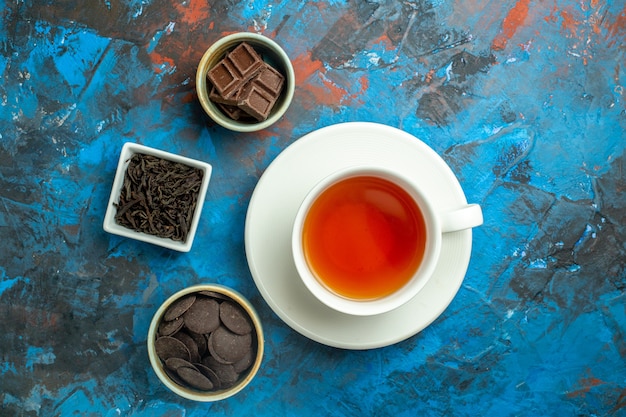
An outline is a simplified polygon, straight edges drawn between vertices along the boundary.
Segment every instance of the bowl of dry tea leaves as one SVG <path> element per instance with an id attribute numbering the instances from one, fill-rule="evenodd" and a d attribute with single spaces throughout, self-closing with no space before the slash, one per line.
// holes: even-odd
<path id="1" fill-rule="evenodd" d="M 209 183 L 212 169 L 210 164 L 134 143 L 125 143 L 121 152 L 103 225 L 104 230 L 113 234 L 146 242 L 182 252 L 188 252 L 192 246 Z"/>
<path id="2" fill-rule="evenodd" d="M 148 355 L 153 369 L 163 384 L 176 394 L 188 399 L 207 402 L 222 400 L 238 393 L 250 383 L 259 369 L 262 361 L 264 349 L 264 338 L 261 322 L 255 310 L 249 301 L 237 291 L 218 284 L 200 284 L 179 291 L 167 299 L 159 308 L 154 315 L 149 328 L 147 340 Z"/>

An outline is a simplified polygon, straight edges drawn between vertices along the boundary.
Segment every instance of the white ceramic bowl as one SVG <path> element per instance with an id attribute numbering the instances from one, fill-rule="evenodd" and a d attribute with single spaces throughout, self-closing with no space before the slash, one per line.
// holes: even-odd
<path id="1" fill-rule="evenodd" d="M 113 234 L 149 243 L 182 252 L 187 252 L 191 249 L 197 229 L 213 166 L 207 163 L 130 142 L 124 144 L 119 160 L 109 200 L 104 219 L 103 226 L 105 231 Z M 188 234 L 185 241 L 177 241 L 133 230 L 118 224 L 115 220 L 117 209 L 115 205 L 119 200 L 126 171 L 132 156 L 136 153 L 150 155 L 174 162 L 181 163 L 199 169 L 203 172 L 203 177 L 201 187 L 199 191 L 196 207 L 193 215 Z"/>
<path id="2" fill-rule="evenodd" d="M 179 396 L 192 400 L 204 402 L 218 401 L 234 395 L 244 389 L 254 378 L 260 367 L 264 352 L 264 337 L 261 322 L 254 308 L 247 299 L 238 292 L 230 288 L 216 284 L 200 284 L 182 290 L 169 297 L 159 308 L 154 315 L 148 331 L 147 344 L 149 359 L 154 371 L 163 384 Z M 156 351 L 155 342 L 159 325 L 165 312 L 172 303 L 185 295 L 201 291 L 209 291 L 221 294 L 236 302 L 248 315 L 251 319 L 255 335 L 253 341 L 256 352 L 252 365 L 241 375 L 239 380 L 232 386 L 225 389 L 213 391 L 200 391 L 184 387 L 173 381 L 166 373 Z"/>
<path id="3" fill-rule="evenodd" d="M 204 110 L 216 123 L 230 130 L 242 132 L 251 132 L 260 130 L 268 127 L 280 119 L 288 108 L 293 98 L 295 87 L 295 76 L 292 64 L 286 53 L 275 41 L 262 35 L 246 32 L 241 32 L 229 35 L 222 38 L 209 47 L 202 57 L 197 69 L 196 78 L 196 88 L 199 100 Z M 228 51 L 232 50 L 242 42 L 246 42 L 263 56 L 264 61 L 283 74 L 285 82 L 282 92 L 266 120 L 260 122 L 248 121 L 236 121 L 225 115 L 214 102 L 209 99 L 209 92 L 207 82 L 207 72 L 220 61 Z"/>

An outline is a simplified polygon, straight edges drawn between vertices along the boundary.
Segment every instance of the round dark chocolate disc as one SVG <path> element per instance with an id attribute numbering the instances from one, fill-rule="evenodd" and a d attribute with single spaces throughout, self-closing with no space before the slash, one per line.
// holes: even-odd
<path id="1" fill-rule="evenodd" d="M 178 375 L 176 371 L 168 368 L 167 367 L 163 369 L 167 375 L 172 381 L 181 386 L 186 387 L 187 385 Z"/>
<path id="2" fill-rule="evenodd" d="M 208 346 L 211 355 L 219 361 L 226 363 L 233 363 L 239 360 L 252 349 L 252 341 L 250 333 L 243 335 L 239 335 L 230 331 L 224 326 L 219 326 L 210 336 Z"/>
<path id="3" fill-rule="evenodd" d="M 198 353 L 201 357 L 205 355 L 208 349 L 207 344 L 208 343 L 207 338 L 204 334 L 200 334 L 190 331 L 187 329 L 186 333 L 193 339 L 196 344 L 198 349 Z"/>
<path id="4" fill-rule="evenodd" d="M 220 323 L 219 314 L 219 303 L 213 299 L 205 297 L 197 297 L 196 300 L 190 308 L 182 315 L 185 322 L 185 326 L 191 331 L 196 333 L 203 334 L 209 333 L 217 329 Z"/>
<path id="5" fill-rule="evenodd" d="M 175 371 L 176 370 L 180 367 L 184 366 L 189 367 L 194 366 L 190 362 L 180 358 L 176 357 L 172 357 L 165 360 L 165 364 L 167 368 Z"/>
<path id="6" fill-rule="evenodd" d="M 159 336 L 170 336 L 174 334 L 180 330 L 184 324 L 183 318 L 176 318 L 171 321 L 161 321 L 159 325 L 158 332 Z"/>
<path id="7" fill-rule="evenodd" d="M 200 360 L 199 348 L 195 340 L 185 331 L 180 331 L 171 336 L 183 342 L 188 349 L 190 354 L 191 362 L 196 362 Z"/>
<path id="8" fill-rule="evenodd" d="M 203 364 L 213 371 L 214 371 L 220 381 L 222 388 L 226 388 L 233 385 L 239 378 L 239 374 L 235 372 L 233 366 L 229 364 L 220 363 L 213 358 L 209 356 L 203 360 Z"/>
<path id="9" fill-rule="evenodd" d="M 207 366 L 200 363 L 194 363 L 195 368 L 197 369 L 213 383 L 214 389 L 219 389 L 221 385 L 219 378 L 215 372 Z"/>
<path id="10" fill-rule="evenodd" d="M 241 359 L 233 363 L 233 368 L 235 372 L 240 373 L 244 371 L 249 368 L 252 364 L 254 360 L 254 354 L 252 349 L 250 349 Z"/>
<path id="11" fill-rule="evenodd" d="M 220 306 L 220 318 L 222 322 L 230 331 L 239 335 L 249 334 L 252 330 L 252 323 L 247 313 L 240 307 L 234 303 L 229 301 L 223 301 Z"/>
<path id="12" fill-rule="evenodd" d="M 214 386 L 210 379 L 204 375 L 197 369 L 194 367 L 181 367 L 177 369 L 177 373 L 181 379 L 187 383 L 192 387 L 201 390 L 211 390 Z"/>
<path id="13" fill-rule="evenodd" d="M 195 302 L 196 298 L 196 294 L 189 294 L 174 301 L 167 309 L 163 317 L 164 321 L 170 321 L 183 315 L 191 306 Z"/>
<path id="14" fill-rule="evenodd" d="M 155 349 L 157 354 L 161 360 L 165 361 L 170 358 L 175 357 L 190 361 L 190 353 L 188 349 L 183 342 L 173 337 L 167 336 L 163 336 L 155 339 Z"/>

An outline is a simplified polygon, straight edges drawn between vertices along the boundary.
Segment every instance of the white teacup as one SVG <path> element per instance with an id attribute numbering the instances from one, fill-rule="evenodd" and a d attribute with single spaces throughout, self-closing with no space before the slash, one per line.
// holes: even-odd
<path id="1" fill-rule="evenodd" d="M 430 198 L 406 177 L 390 168 L 357 166 L 340 170 L 324 178 L 311 189 L 299 207 L 292 230 L 292 251 L 297 271 L 308 290 L 325 305 L 343 313 L 362 316 L 382 314 L 401 306 L 410 300 L 421 290 L 431 277 L 437 264 L 441 250 L 442 234 L 479 226 L 483 223 L 482 210 L 478 204 L 468 204 L 446 211 L 439 210 Z"/>

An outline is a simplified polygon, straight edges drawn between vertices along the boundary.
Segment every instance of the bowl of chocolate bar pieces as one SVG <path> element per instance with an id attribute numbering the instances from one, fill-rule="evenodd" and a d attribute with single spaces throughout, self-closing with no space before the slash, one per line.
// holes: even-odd
<path id="1" fill-rule="evenodd" d="M 260 368 L 264 351 L 264 338 L 261 323 L 255 310 L 248 300 L 237 291 L 218 284 L 201 284 L 186 288 L 169 297 L 160 307 L 154 315 L 149 328 L 147 342 L 149 360 L 157 376 L 164 385 L 176 394 L 191 400 L 208 402 L 222 400 L 238 393 L 250 383 Z"/>
<path id="2" fill-rule="evenodd" d="M 260 34 L 245 32 L 240 32 L 225 36 L 210 46 L 201 59 L 196 74 L 196 89 L 201 106 L 210 118 L 223 127 L 237 132 L 251 132 L 263 129 L 273 124 L 282 117 L 290 105 L 295 90 L 295 77 L 292 63 L 283 49 L 273 40 Z"/>
<path id="3" fill-rule="evenodd" d="M 207 163 L 131 142 L 127 142 L 122 147 L 103 224 L 104 230 L 109 233 L 149 243 L 181 252 L 187 252 L 191 249 L 197 229 L 213 166 Z"/>

